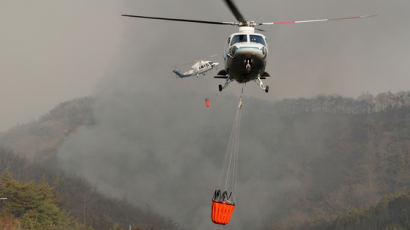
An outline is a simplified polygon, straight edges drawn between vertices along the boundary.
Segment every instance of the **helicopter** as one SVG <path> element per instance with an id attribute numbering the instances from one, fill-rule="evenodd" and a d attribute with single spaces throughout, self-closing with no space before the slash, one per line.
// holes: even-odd
<path id="1" fill-rule="evenodd" d="M 263 32 L 259 27 L 267 25 L 280 25 L 305 23 L 338 21 L 342 20 L 359 19 L 371 17 L 376 15 L 366 15 L 362 16 L 346 17 L 319 19 L 308 20 L 288 21 L 264 22 L 258 22 L 246 20 L 232 0 L 224 0 L 224 1 L 236 19 L 236 22 L 225 22 L 202 20 L 198 20 L 175 18 L 156 17 L 126 14 L 121 15 L 127 17 L 184 22 L 221 25 L 239 26 L 239 31 L 230 35 L 227 40 L 224 53 L 224 59 L 225 69 L 221 70 L 214 78 L 225 79 L 225 83 L 218 86 L 220 92 L 224 89 L 233 81 L 240 83 L 245 83 L 251 81 L 256 81 L 261 89 L 268 93 L 269 91 L 269 86 L 265 86 L 262 80 L 271 76 L 265 71 L 268 53 L 268 47 L 265 35 L 254 31 Z"/>
<path id="2" fill-rule="evenodd" d="M 190 70 L 186 71 L 183 73 L 181 73 L 177 70 L 176 69 L 172 71 L 180 78 L 185 78 L 193 76 L 195 76 L 199 77 L 200 73 L 201 75 L 205 75 L 205 73 L 217 67 L 219 64 L 220 63 L 216 62 L 205 60 L 199 60 L 192 65 Z"/>

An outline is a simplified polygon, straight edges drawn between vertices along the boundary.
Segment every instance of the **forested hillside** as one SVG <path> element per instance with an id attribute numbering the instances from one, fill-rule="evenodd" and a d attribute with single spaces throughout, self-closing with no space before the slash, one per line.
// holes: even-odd
<path id="1" fill-rule="evenodd" d="M 12 175 L 6 170 L 4 170 L 0 178 L 0 193 L 3 200 L 1 202 L 0 225 L 0 229 L 11 229 L 16 230 L 21 228 L 26 229 L 48 229 L 75 230 L 90 229 L 74 220 L 67 212 L 58 207 L 58 199 L 53 187 L 51 187 L 43 177 L 39 184 L 31 182 L 28 183 L 20 182 L 12 178 Z"/>
<path id="2" fill-rule="evenodd" d="M 405 230 L 410 229 L 410 193 L 399 193 L 384 197 L 377 205 L 360 210 L 353 209 L 347 214 L 339 217 L 332 221 L 323 221 L 301 228 L 301 230 Z"/>
<path id="3" fill-rule="evenodd" d="M 407 195 L 379 202 L 383 197 L 400 192 L 407 193 L 410 189 L 410 95 L 407 91 L 395 94 L 385 93 L 374 96 L 364 95 L 356 99 L 333 96 L 322 96 L 311 99 L 293 99 L 283 100 L 275 103 L 246 98 L 242 121 L 239 186 L 241 193 L 236 218 L 241 218 L 243 229 L 266 229 L 285 230 L 304 229 L 313 224 L 319 229 L 328 229 L 345 222 L 349 223 L 347 230 L 364 228 L 380 217 L 381 224 L 387 217 L 374 214 L 382 210 L 397 212 L 396 204 L 406 204 Z M 85 180 L 70 176 L 60 171 L 56 156 L 57 151 L 70 134 L 74 136 L 80 127 L 97 127 L 101 121 L 95 120 L 94 99 L 86 98 L 63 103 L 37 121 L 16 127 L 0 136 L 0 144 L 11 150 L 1 150 L 3 156 L 0 165 L 2 172 L 6 167 L 17 180 L 26 182 L 33 180 L 40 184 L 43 173 L 49 185 L 54 186 L 54 181 L 58 179 L 56 190 L 61 198 L 61 208 L 65 210 L 80 223 L 98 229 L 108 229 L 116 223 L 126 227 L 129 222 L 145 227 L 157 222 L 161 229 L 177 229 L 175 225 L 145 209 L 135 208 L 126 202 L 107 198 Z M 148 97 L 135 97 L 135 114 L 131 113 L 134 123 L 118 120 L 108 129 L 100 128 L 86 134 L 94 136 L 92 146 L 97 146 L 74 156 L 76 160 L 83 161 L 82 154 L 95 150 L 100 164 L 97 168 L 87 165 L 95 174 L 102 174 L 112 167 L 126 165 L 128 155 L 121 155 L 124 159 L 111 158 L 106 163 L 103 157 L 121 153 L 121 146 L 107 150 L 105 143 L 98 141 L 97 135 L 111 129 L 114 133 L 108 137 L 116 138 L 116 127 L 120 127 L 120 138 L 132 140 L 135 146 L 143 146 L 145 152 L 139 152 L 137 148 L 130 148 L 133 159 L 142 161 L 132 163 L 130 167 L 145 176 L 144 165 L 160 168 L 155 157 L 137 158 L 138 154 L 147 156 L 161 150 L 160 143 L 171 144 L 176 150 L 164 145 L 166 156 L 172 156 L 174 161 L 185 162 L 178 170 L 185 175 L 196 174 L 191 165 L 200 168 L 204 158 L 178 158 L 179 151 L 184 150 L 186 142 L 193 143 L 189 151 L 190 156 L 199 150 L 211 162 L 217 162 L 229 133 L 223 129 L 231 120 L 228 109 L 215 104 L 214 116 L 211 123 L 201 124 L 195 120 L 201 120 L 200 114 L 190 121 L 187 115 L 192 108 L 187 105 L 183 94 L 175 103 L 178 110 L 172 110 L 168 104 L 161 107 L 162 98 Z M 131 171 L 115 169 L 110 171 L 110 177 L 105 181 L 108 185 L 111 178 L 117 189 L 131 189 L 122 183 L 118 183 L 118 179 L 138 177 Z M 184 188 L 196 200 L 207 195 L 192 183 Z M 172 178 L 174 185 L 187 184 L 189 177 Z M 182 132 L 178 124 L 190 125 L 195 134 Z M 405 225 L 383 225 L 382 229 L 406 229 Z M 161 114 L 161 119 L 152 116 L 151 105 L 156 105 L 155 112 Z M 167 194 L 167 183 L 160 183 L 160 190 Z M 152 129 L 151 125 L 162 125 L 168 129 Z M 220 104 L 229 104 L 231 99 L 221 98 Z M 144 187 L 139 187 L 138 195 L 144 195 Z M 198 182 L 193 176 L 189 183 Z M 195 210 L 197 207 L 187 207 L 186 210 Z M 79 139 L 87 139 L 87 135 L 81 135 Z M 257 210 L 256 214 L 249 213 L 251 209 Z M 112 113 L 124 112 L 118 108 Z M 75 161 L 71 167 L 77 171 Z M 253 202 L 256 196 L 261 203 Z M 171 181 L 166 177 L 160 177 L 166 181 Z M 255 227 L 255 218 L 259 225 Z M 149 176 L 156 174 L 149 171 Z M 354 214 L 346 216 L 349 211 Z M 361 218 L 358 222 L 356 214 Z"/>
<path id="4" fill-rule="evenodd" d="M 93 122 L 93 98 L 85 97 L 61 103 L 45 115 L 36 121 L 25 124 L 19 125 L 0 135 L 0 146 L 5 146 L 11 149 L 17 154 L 31 161 L 42 161 L 54 158 L 57 150 L 66 137 L 83 125 L 91 125 Z"/>
<path id="5" fill-rule="evenodd" d="M 128 229 L 127 226 L 131 225 L 140 229 L 177 229 L 173 223 L 153 213 L 149 210 L 142 210 L 131 205 L 125 200 L 117 200 L 106 197 L 100 193 L 88 183 L 82 179 L 67 175 L 61 171 L 51 170 L 44 167 L 36 163 L 29 162 L 14 154 L 12 151 L 0 148 L 0 170 L 3 174 L 0 180 L 0 196 L 9 198 L 9 200 L 3 201 L 2 212 L 2 217 L 0 217 L 0 224 L 11 221 L 15 226 L 19 225 L 28 229 L 32 226 L 34 230 L 53 229 L 87 229 L 82 226 L 88 226 L 94 229 L 110 229 L 117 225 L 116 229 Z M 45 228 L 46 225 L 53 227 Z"/>
<path id="6" fill-rule="evenodd" d="M 270 119 L 281 124 L 275 133 L 269 137 L 260 139 L 265 148 L 274 150 L 271 154 L 278 154 L 282 157 L 274 156 L 268 159 L 274 169 L 270 171 L 277 181 L 293 181 L 295 188 L 286 190 L 281 195 L 283 199 L 275 204 L 282 208 L 274 210 L 271 222 L 272 229 L 299 229 L 309 223 L 324 220 L 332 220 L 353 209 L 362 209 L 370 205 L 374 205 L 384 196 L 399 192 L 406 192 L 410 190 L 410 107 L 403 106 L 396 108 L 392 107 L 379 112 L 353 113 L 331 112 L 315 112 L 280 113 L 280 115 L 268 116 L 257 119 L 266 120 Z M 254 134 L 262 130 L 250 130 Z M 264 136 L 270 134 L 264 131 Z M 374 229 L 370 227 L 364 229 Z"/>

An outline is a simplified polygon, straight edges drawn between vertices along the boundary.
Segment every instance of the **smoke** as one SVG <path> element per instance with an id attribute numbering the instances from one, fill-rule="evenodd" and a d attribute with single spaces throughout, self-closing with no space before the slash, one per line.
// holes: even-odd
<path id="1" fill-rule="evenodd" d="M 59 152 L 59 159 L 65 169 L 83 176 L 94 184 L 100 191 L 119 198 L 125 198 L 138 206 L 151 208 L 155 211 L 176 221 L 185 227 L 196 229 L 208 229 L 212 227 L 210 219 L 210 207 L 213 190 L 217 186 L 236 107 L 237 97 L 221 96 L 213 100 L 210 110 L 205 107 L 202 94 L 196 92 L 171 90 L 167 99 L 153 92 L 128 90 L 112 95 L 99 97 L 95 106 L 96 126 L 82 128 L 65 142 Z M 305 182 L 294 173 L 287 175 L 289 168 L 300 168 L 306 159 L 312 159 L 324 153 L 321 149 L 325 137 L 333 136 L 327 131 L 323 131 L 323 119 L 319 117 L 292 123 L 272 112 L 273 108 L 271 103 L 246 98 L 243 110 L 239 157 L 239 173 L 237 189 L 237 208 L 228 229 L 246 229 L 260 227 L 276 219 L 275 213 L 285 212 L 283 198 L 288 193 L 300 190 Z"/>
<path id="2" fill-rule="evenodd" d="M 153 93 L 128 92 L 115 98 L 105 98 L 99 101 L 96 106 L 98 126 L 81 130 L 64 144 L 59 154 L 61 160 L 66 168 L 84 176 L 95 184 L 102 191 L 118 197 L 125 197 L 129 200 L 141 206 L 149 206 L 163 215 L 171 217 L 183 225 L 209 222 L 209 206 L 211 197 L 224 156 L 224 150 L 230 125 L 223 125 L 222 120 L 229 124 L 229 117 L 222 118 L 213 112 L 217 109 L 226 110 L 220 105 L 213 105 L 214 111 L 207 111 L 203 105 L 203 98 L 198 95 L 182 94 L 174 93 L 172 97 L 164 98 Z M 110 112 L 98 113 L 102 110 L 109 110 Z M 219 130 L 216 134 L 213 130 Z"/>
<path id="3" fill-rule="evenodd" d="M 235 28 L 203 25 L 132 20 L 124 18 L 123 44 L 111 66 L 98 86 L 94 111 L 96 118 L 96 126 L 82 128 L 68 138 L 58 153 L 59 159 L 65 169 L 86 177 L 102 192 L 128 200 L 139 206 L 145 206 L 173 219 L 183 226 L 200 230 L 212 228 L 210 217 L 211 197 L 221 169 L 237 101 L 238 84 L 234 83 L 222 94 L 217 93 L 217 80 L 201 79 L 176 79 L 171 72 L 172 66 L 194 59 L 215 54 L 221 54 L 226 37 Z M 272 94 L 266 95 L 250 82 L 244 93 L 260 99 L 245 98 L 241 129 L 239 161 L 238 205 L 228 229 L 246 229 L 264 226 L 283 216 L 284 198 L 306 187 L 310 179 L 297 177 L 303 164 L 324 154 L 323 147 L 326 138 L 337 136 L 338 129 L 326 129 L 331 122 L 322 117 L 310 117 L 294 123 L 276 114 L 272 103 L 259 100 L 274 100 L 285 97 L 311 96 L 323 93 L 338 93 L 344 95 L 357 95 L 365 91 L 375 92 L 401 88 L 405 80 L 403 73 L 407 73 L 408 47 L 409 31 L 404 31 L 409 21 L 405 7 L 409 5 L 406 1 L 327 1 L 323 0 L 297 1 L 236 1 L 245 14 L 260 20 L 291 19 L 307 19 L 319 17 L 360 15 L 370 13 L 381 13 L 379 17 L 355 22 L 302 25 L 266 29 L 271 51 L 267 68 L 273 77 L 268 81 Z M 176 16 L 180 17 L 228 21 L 232 18 L 221 1 L 179 1 L 150 1 L 141 6 L 133 1 L 124 1 L 124 12 L 169 17 Z M 206 109 L 203 101 L 206 96 L 211 99 L 211 109 Z M 400 23 L 394 25 L 391 17 L 399 18 Z"/>

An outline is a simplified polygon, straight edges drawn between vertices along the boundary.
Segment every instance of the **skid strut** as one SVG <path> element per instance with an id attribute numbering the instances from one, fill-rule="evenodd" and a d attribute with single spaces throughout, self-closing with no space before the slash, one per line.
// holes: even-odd
<path id="1" fill-rule="evenodd" d="M 269 92 L 269 86 L 266 86 L 264 85 L 262 80 L 261 79 L 259 75 L 257 79 L 258 82 L 256 82 L 260 85 L 258 86 L 267 93 Z"/>
<path id="2" fill-rule="evenodd" d="M 227 78 L 226 79 L 225 84 L 222 86 L 223 85 L 219 85 L 219 90 L 220 92 L 228 86 L 232 81 L 233 80 L 229 77 Z"/>

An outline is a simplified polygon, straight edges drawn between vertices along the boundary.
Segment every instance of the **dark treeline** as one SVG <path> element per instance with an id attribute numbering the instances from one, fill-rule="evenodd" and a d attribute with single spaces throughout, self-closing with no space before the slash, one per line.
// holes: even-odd
<path id="1" fill-rule="evenodd" d="M 15 179 L 26 182 L 33 181 L 39 184 L 43 180 L 49 184 L 54 186 L 59 206 L 64 209 L 80 223 L 98 229 L 110 229 L 116 226 L 116 229 L 128 229 L 128 225 L 136 226 L 140 229 L 177 229 L 175 224 L 153 213 L 149 209 L 145 210 L 134 207 L 124 200 L 118 200 L 112 199 L 100 194 L 96 189 L 84 180 L 76 177 L 67 175 L 60 171 L 47 169 L 41 165 L 36 163 L 30 163 L 15 154 L 10 150 L 0 149 L 0 172 L 8 171 Z"/>
<path id="2" fill-rule="evenodd" d="M 339 217 L 332 221 L 322 221 L 299 229 L 302 230 L 405 230 L 410 229 L 410 192 L 408 193 L 400 193 L 387 196 L 380 201 L 376 206 L 374 206 L 360 210 L 353 209 L 346 215 Z"/>
<path id="3" fill-rule="evenodd" d="M 393 93 L 390 92 L 386 93 L 381 93 L 375 96 L 368 94 L 364 94 L 357 99 L 342 97 L 343 96 L 333 95 L 319 96 L 315 98 L 309 99 L 302 98 L 298 99 L 286 99 L 276 103 L 275 108 L 283 113 L 317 112 L 335 113 L 356 114 L 365 114 L 375 112 L 380 112 L 410 106 L 410 92 L 405 92 Z"/>

